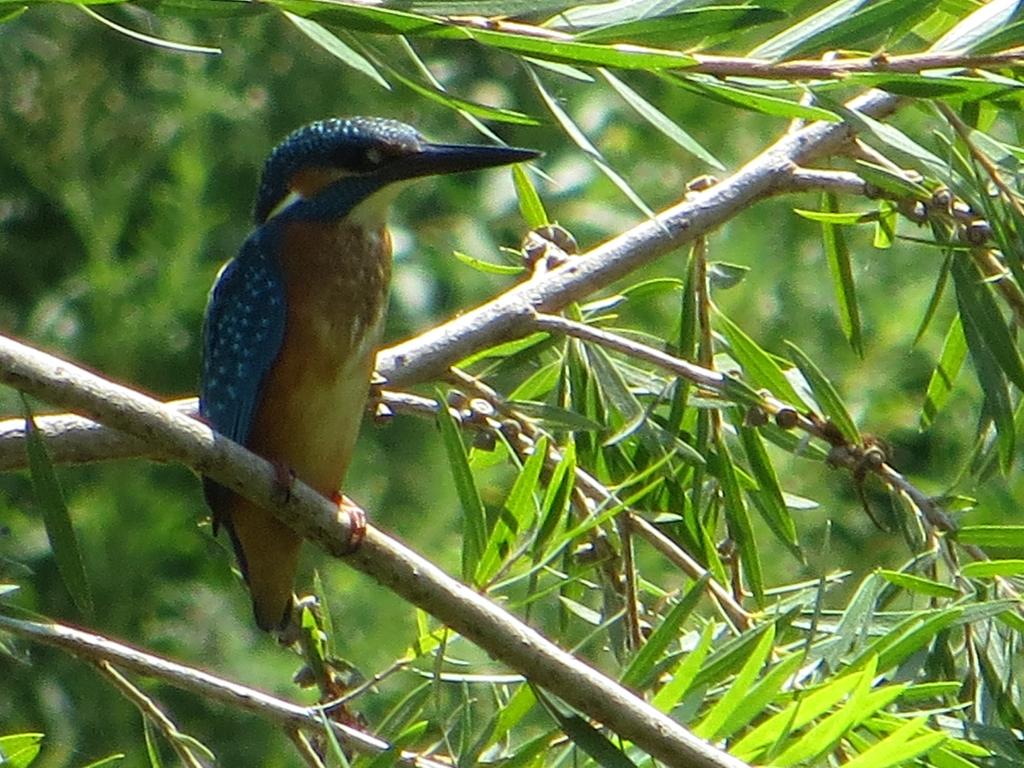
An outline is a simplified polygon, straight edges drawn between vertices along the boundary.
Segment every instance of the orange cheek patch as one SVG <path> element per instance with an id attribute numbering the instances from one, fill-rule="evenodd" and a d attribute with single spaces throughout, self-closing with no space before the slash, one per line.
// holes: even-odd
<path id="1" fill-rule="evenodd" d="M 307 199 L 314 196 L 323 189 L 346 175 L 343 171 L 337 169 L 315 168 L 304 168 L 294 173 L 290 180 L 290 189 Z"/>

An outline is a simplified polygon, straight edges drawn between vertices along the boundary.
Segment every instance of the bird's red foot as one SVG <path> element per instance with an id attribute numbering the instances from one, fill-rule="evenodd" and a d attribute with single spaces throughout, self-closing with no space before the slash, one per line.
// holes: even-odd
<path id="1" fill-rule="evenodd" d="M 290 467 L 283 463 L 274 460 L 272 463 L 275 471 L 275 478 L 273 494 L 274 500 L 278 503 L 282 504 L 286 503 L 290 500 L 296 477 L 296 473 Z"/>
<path id="2" fill-rule="evenodd" d="M 350 554 L 356 551 L 365 537 L 367 522 L 365 511 L 357 504 L 342 493 L 338 492 L 332 496 L 332 501 L 337 505 L 339 512 L 348 515 L 350 531 L 347 546 L 338 554 L 345 555 Z"/>

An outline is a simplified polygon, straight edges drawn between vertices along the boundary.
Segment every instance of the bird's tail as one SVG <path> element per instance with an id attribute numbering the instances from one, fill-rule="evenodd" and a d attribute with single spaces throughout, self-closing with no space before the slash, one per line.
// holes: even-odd
<path id="1" fill-rule="evenodd" d="M 212 494 L 207 489 L 207 495 L 213 509 L 215 528 L 221 524 L 228 530 L 241 570 L 250 590 L 256 624 L 264 631 L 281 630 L 287 625 L 291 613 L 294 579 L 297 568 L 301 545 L 301 538 L 269 512 L 222 488 Z"/>

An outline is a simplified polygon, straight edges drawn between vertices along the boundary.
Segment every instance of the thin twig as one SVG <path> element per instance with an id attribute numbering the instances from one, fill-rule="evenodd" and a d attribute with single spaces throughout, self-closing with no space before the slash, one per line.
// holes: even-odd
<path id="1" fill-rule="evenodd" d="M 571 336 L 596 343 L 634 358 L 646 361 L 701 385 L 726 398 L 725 378 L 720 374 L 613 333 L 557 316 L 537 314 L 534 325 L 539 329 Z M 832 462 L 850 469 L 871 469 L 891 488 L 907 495 L 922 512 L 931 524 L 946 532 L 955 532 L 956 525 L 933 499 L 918 489 L 885 461 L 867 464 L 862 467 L 856 463 L 861 459 L 857 451 L 848 451 L 849 455 L 834 453 L 829 457 Z M 802 414 L 792 413 L 793 419 L 792 427 L 834 445 L 835 437 L 820 419 L 814 419 Z M 768 414 L 777 414 L 784 410 L 792 411 L 792 407 L 767 393 L 761 393 L 759 407 Z M 857 446 L 844 446 L 851 449 Z"/>
<path id="2" fill-rule="evenodd" d="M 359 548 L 350 552 L 350 521 L 338 512 L 337 506 L 297 480 L 284 501 L 275 486 L 274 467 L 259 457 L 164 404 L 12 340 L 0 336 L 0 381 L 30 394 L 88 416 L 153 443 L 158 452 L 167 452 L 268 510 L 330 554 L 337 556 L 457 631 L 498 659 L 668 765 L 704 768 L 740 768 L 746 764 L 699 739 L 675 721 L 557 646 L 486 598 L 370 525 Z"/>
<path id="3" fill-rule="evenodd" d="M 1024 208 L 1019 197 L 1007 184 L 996 166 L 989 157 L 976 146 L 971 136 L 971 130 L 955 112 L 946 104 L 938 100 L 934 103 L 962 140 L 973 158 L 984 170 L 1009 205 L 1011 205 L 1019 216 L 1024 218 Z"/>
<path id="4" fill-rule="evenodd" d="M 877 54 L 870 57 L 858 57 L 845 59 L 776 61 L 743 57 L 731 57 L 702 54 L 692 54 L 698 63 L 695 67 L 684 69 L 681 73 L 697 72 L 722 77 L 747 77 L 786 80 L 838 79 L 860 73 L 902 73 L 911 74 L 940 69 L 986 69 L 1018 65 L 1024 61 L 1024 47 L 1017 47 L 990 54 L 974 55 L 952 52 L 928 52 L 916 54 L 895 55 Z"/>
<path id="5" fill-rule="evenodd" d="M 297 728 L 289 727 L 286 732 L 300 756 L 309 768 L 326 768 L 325 764 L 304 732 Z"/>
<path id="6" fill-rule="evenodd" d="M 0 614 L 0 630 L 67 651 L 77 657 L 93 662 L 107 662 L 165 682 L 174 686 L 239 708 L 285 727 L 302 727 L 322 731 L 326 721 L 330 725 L 336 736 L 353 749 L 366 754 L 379 754 L 389 749 L 389 744 L 349 726 L 327 720 L 316 707 L 304 707 L 282 700 L 260 691 L 101 636 L 57 623 L 42 623 L 23 620 Z M 403 752 L 399 758 L 403 764 L 420 768 L 449 768 L 442 764 L 410 752 Z"/>
<path id="7" fill-rule="evenodd" d="M 133 684 L 107 661 L 102 659 L 95 661 L 95 666 L 128 698 L 133 702 L 143 715 L 159 729 L 171 747 L 185 766 L 189 768 L 205 768 L 205 764 L 194 755 L 190 747 L 182 738 L 182 734 L 172 720 L 159 707 L 153 699 Z"/>
<path id="8" fill-rule="evenodd" d="M 855 127 L 846 122 L 830 123 L 818 122 L 779 139 L 731 176 L 698 193 L 690 194 L 681 202 L 612 239 L 537 278 L 521 283 L 482 305 L 411 339 L 380 351 L 377 358 L 377 370 L 393 388 L 441 378 L 448 369 L 472 353 L 503 341 L 519 338 L 529 332 L 534 312 L 553 312 L 606 287 L 644 265 L 707 234 L 759 200 L 793 190 L 791 172 L 794 167 L 807 166 L 842 149 L 856 133 Z M 874 90 L 847 103 L 846 107 L 879 120 L 898 109 L 900 98 Z"/>

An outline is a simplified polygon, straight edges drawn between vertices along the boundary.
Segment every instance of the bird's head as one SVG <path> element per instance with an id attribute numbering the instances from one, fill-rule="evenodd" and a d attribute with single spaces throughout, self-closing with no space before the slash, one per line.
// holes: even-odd
<path id="1" fill-rule="evenodd" d="M 401 122 L 381 118 L 353 117 L 321 120 L 295 130 L 274 148 L 265 164 L 254 213 L 257 226 L 286 211 L 293 217 L 308 219 L 328 219 L 343 216 L 379 191 L 397 182 L 425 176 L 460 172 L 520 162 L 538 157 L 540 153 L 533 150 L 493 145 L 434 144 L 426 141 L 415 129 Z"/>

